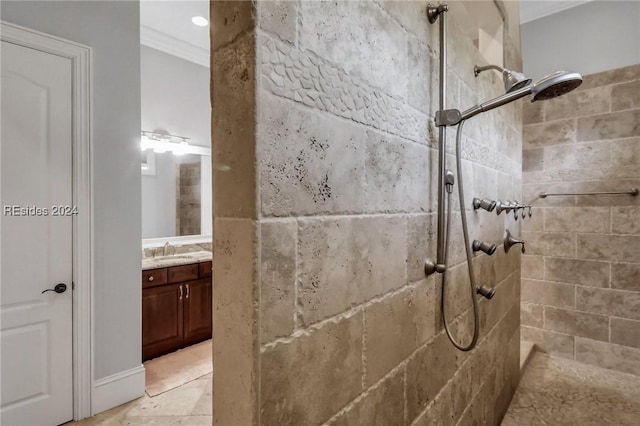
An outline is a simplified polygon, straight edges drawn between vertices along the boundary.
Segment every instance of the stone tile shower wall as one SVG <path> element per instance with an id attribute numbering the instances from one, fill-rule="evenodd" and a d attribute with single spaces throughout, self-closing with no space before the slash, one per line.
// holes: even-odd
<path id="1" fill-rule="evenodd" d="M 640 198 L 623 195 L 609 196 L 573 196 L 538 199 L 539 192 L 572 192 L 617 191 L 640 187 L 640 64 L 629 67 L 586 76 L 583 85 L 575 92 L 554 100 L 526 105 L 524 110 L 523 145 L 523 192 L 526 200 L 532 200 L 536 206 L 535 220 L 524 224 L 523 233 L 528 249 L 522 265 L 522 339 L 535 342 L 543 351 L 602 367 L 640 375 Z"/>
<path id="2" fill-rule="evenodd" d="M 201 232 L 201 167 L 199 159 L 196 163 L 182 163 L 177 165 L 176 181 L 176 236 L 199 235 Z"/>
<path id="3" fill-rule="evenodd" d="M 493 301 L 480 300 L 481 341 L 470 353 L 457 352 L 447 339 L 440 318 L 440 277 L 424 278 L 423 259 L 435 255 L 437 156 L 434 120 L 437 98 L 437 27 L 426 23 L 426 2 L 215 2 L 211 3 L 212 36 L 213 182 L 214 212 L 214 422 L 218 425 L 446 425 L 478 423 L 499 424 L 519 378 L 520 254 L 516 249 L 506 255 L 501 247 L 494 257 L 478 256 L 474 261 L 480 281 L 498 288 Z M 521 104 L 514 104 L 473 119 L 466 127 L 463 154 L 468 207 L 473 196 L 519 200 L 521 193 Z M 479 61 L 477 49 L 450 15 L 448 82 L 450 105 L 465 108 L 502 93 L 500 75 L 488 73 L 474 79 L 473 65 Z M 471 320 L 459 212 L 453 214 L 449 310 L 456 334 L 468 341 Z M 519 235 L 519 223 L 502 215 L 469 212 L 471 236 L 500 244 L 505 226 Z M 520 52 L 509 44 L 508 58 L 519 58 Z"/>

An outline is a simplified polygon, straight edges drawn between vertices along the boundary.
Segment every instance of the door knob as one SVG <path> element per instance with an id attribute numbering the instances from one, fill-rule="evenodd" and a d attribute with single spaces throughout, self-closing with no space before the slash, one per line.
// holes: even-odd
<path id="1" fill-rule="evenodd" d="M 59 294 L 62 293 L 64 293 L 67 289 L 67 285 L 63 283 L 58 283 L 60 284 L 56 284 L 53 289 L 47 289 L 41 292 L 43 294 L 46 292 L 53 291 Z"/>

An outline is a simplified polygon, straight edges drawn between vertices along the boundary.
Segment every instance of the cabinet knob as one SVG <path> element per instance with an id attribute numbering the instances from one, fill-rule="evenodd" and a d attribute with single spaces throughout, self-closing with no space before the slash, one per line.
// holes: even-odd
<path id="1" fill-rule="evenodd" d="M 148 279 L 148 281 L 153 281 L 154 279 L 154 277 L 153 276 L 149 276 Z"/>

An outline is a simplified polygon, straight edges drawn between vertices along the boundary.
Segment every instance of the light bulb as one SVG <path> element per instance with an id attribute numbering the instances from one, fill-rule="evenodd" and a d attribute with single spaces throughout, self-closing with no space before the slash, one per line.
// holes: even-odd
<path id="1" fill-rule="evenodd" d="M 193 17 L 192 18 L 192 23 L 197 26 L 201 27 L 205 27 L 208 26 L 208 22 L 209 23 L 207 19 L 201 16 L 195 16 Z"/>

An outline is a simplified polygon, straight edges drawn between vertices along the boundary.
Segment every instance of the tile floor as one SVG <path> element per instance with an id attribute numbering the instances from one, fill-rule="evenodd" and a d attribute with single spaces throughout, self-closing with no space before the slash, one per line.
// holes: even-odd
<path id="1" fill-rule="evenodd" d="M 116 426 L 151 425 L 210 426 L 212 422 L 212 374 L 207 375 L 166 392 L 152 398 L 147 395 L 143 397 L 107 411 L 91 418 L 76 422 L 68 423 L 64 426 Z"/>
<path id="2" fill-rule="evenodd" d="M 640 424 L 640 377 L 604 369 L 561 358 L 552 357 L 535 351 L 531 357 L 501 426 L 540 426 L 544 425 L 563 426 L 602 426 L 606 425 L 627 426 L 635 426 Z"/>

